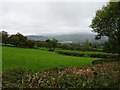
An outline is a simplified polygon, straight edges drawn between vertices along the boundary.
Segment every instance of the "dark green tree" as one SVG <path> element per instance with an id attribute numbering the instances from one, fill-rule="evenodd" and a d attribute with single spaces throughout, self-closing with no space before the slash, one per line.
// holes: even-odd
<path id="1" fill-rule="evenodd" d="M 89 26 L 93 28 L 93 32 L 99 33 L 98 34 L 96 37 L 96 39 L 100 39 L 102 35 L 103 36 L 107 36 L 108 38 L 108 42 L 110 43 L 107 43 L 109 47 L 110 48 L 115 52 L 120 54 L 120 45 L 119 47 L 120 43 L 120 1 L 118 2 L 109 2 L 106 6 L 102 6 L 104 7 L 96 12 L 96 16 L 93 18 L 92 22 L 93 23 Z"/>
<path id="2" fill-rule="evenodd" d="M 52 46 L 55 51 L 56 46 L 57 48 L 57 42 L 59 42 L 55 39 L 53 39 L 52 42 Z"/>
<path id="3" fill-rule="evenodd" d="M 46 48 L 47 48 L 51 49 L 52 47 L 52 43 L 50 39 L 48 39 L 44 42 L 46 42 Z"/>
<path id="4" fill-rule="evenodd" d="M 25 45 L 23 46 L 30 48 L 34 48 L 35 46 L 36 41 L 34 40 L 27 40 L 26 42 L 25 40 Z"/>
<path id="5" fill-rule="evenodd" d="M 25 44 L 27 40 L 27 37 L 26 37 L 19 33 L 18 33 L 14 35 L 11 35 L 9 38 L 9 43 L 15 45 L 13 46 L 25 47 Z"/>
<path id="6" fill-rule="evenodd" d="M 2 43 L 2 33 L 0 31 L 0 43 Z"/>
<path id="7" fill-rule="evenodd" d="M 104 45 L 103 50 L 108 53 L 113 53 L 114 55 L 115 51 L 113 49 L 115 48 L 109 43 L 111 42 L 105 42 Z"/>
<path id="8" fill-rule="evenodd" d="M 1 33 L 0 31 L 0 40 L 1 38 L 0 42 L 4 43 L 5 44 L 9 43 L 8 42 L 8 33 L 6 31 L 2 31 Z M 2 41 L 1 42 L 1 40 L 2 40 Z"/>
<path id="9" fill-rule="evenodd" d="M 48 39 L 44 42 L 46 42 L 46 44 L 50 51 L 54 51 L 57 46 L 57 42 L 59 42 L 55 39 L 49 40 L 51 39 Z"/>
<path id="10" fill-rule="evenodd" d="M 91 42 L 90 44 L 89 40 L 86 40 L 83 44 L 83 50 L 88 51 L 90 51 L 92 49 Z"/>
<path id="11" fill-rule="evenodd" d="M 42 41 L 36 41 L 36 46 L 39 47 L 46 47 L 46 42 Z"/>

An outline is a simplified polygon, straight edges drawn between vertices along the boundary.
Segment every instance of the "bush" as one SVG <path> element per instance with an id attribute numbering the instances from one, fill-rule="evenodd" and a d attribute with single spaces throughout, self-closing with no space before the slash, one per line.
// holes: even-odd
<path id="1" fill-rule="evenodd" d="M 49 51 L 54 52 L 54 49 L 49 49 Z"/>
<path id="2" fill-rule="evenodd" d="M 2 88 L 16 88 L 17 87 L 18 89 L 20 81 L 23 79 L 26 74 L 29 74 L 29 70 L 20 68 L 16 68 L 18 69 L 15 69 L 3 72 L 2 77 Z"/>
<path id="3" fill-rule="evenodd" d="M 114 62 L 117 61 L 115 62 L 120 62 L 118 58 L 116 59 L 112 58 L 108 58 L 108 59 L 96 60 L 92 61 L 92 64 L 98 64 L 107 63 Z"/>
<path id="4" fill-rule="evenodd" d="M 111 57 L 111 55 L 103 54 L 93 54 L 88 56 L 91 56 L 89 57 L 98 58 L 106 58 Z"/>
<path id="5" fill-rule="evenodd" d="M 23 69 L 17 69 L 9 71 L 5 73 L 3 73 L 3 88 L 114 88 L 118 89 L 120 84 L 119 79 L 120 66 L 120 62 L 114 62 L 110 63 L 96 64 L 92 66 L 75 67 L 63 68 L 59 69 L 61 68 L 52 69 L 40 72 L 33 73 L 29 73 L 27 70 Z"/>
<path id="6" fill-rule="evenodd" d="M 85 55 L 83 54 L 72 52 L 67 52 L 57 51 L 58 54 L 66 55 L 73 56 L 80 56 L 81 57 Z"/>

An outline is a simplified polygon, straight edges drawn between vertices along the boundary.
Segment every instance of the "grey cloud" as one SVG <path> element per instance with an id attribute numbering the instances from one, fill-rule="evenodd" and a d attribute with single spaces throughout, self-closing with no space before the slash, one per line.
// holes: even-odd
<path id="1" fill-rule="evenodd" d="M 4 29 L 10 33 L 14 33 L 19 32 L 26 34 L 37 34 L 54 33 L 79 32 L 91 32 L 91 28 L 89 26 L 93 17 L 94 17 L 96 10 L 100 9 L 106 2 L 6 2 L 2 3 L 2 15 L 1 14 L 0 16 L 2 16 L 2 27 L 1 29 Z"/>

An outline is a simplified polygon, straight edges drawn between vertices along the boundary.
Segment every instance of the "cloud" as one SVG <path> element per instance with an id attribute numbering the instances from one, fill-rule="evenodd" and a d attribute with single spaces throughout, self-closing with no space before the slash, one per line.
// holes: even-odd
<path id="1" fill-rule="evenodd" d="M 0 28 L 5 30 L 9 32 L 9 33 L 13 33 L 20 32 L 24 34 L 40 34 L 57 33 L 61 33 L 84 32 L 91 32 L 91 28 L 89 26 L 92 20 L 92 19 L 95 15 L 96 10 L 100 9 L 100 8 L 107 3 L 103 2 L 3 2 L 2 5 L 2 13 L 0 16 L 2 17 L 2 21 L 1 25 L 2 25 Z"/>
<path id="2" fill-rule="evenodd" d="M 106 2 L 111 1 L 109 0 L 0 0 L 0 2 Z M 111 0 L 113 2 L 118 2 L 120 0 Z"/>

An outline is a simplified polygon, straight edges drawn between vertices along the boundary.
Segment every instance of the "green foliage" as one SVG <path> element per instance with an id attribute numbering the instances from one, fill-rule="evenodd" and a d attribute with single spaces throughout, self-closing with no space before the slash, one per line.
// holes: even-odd
<path id="1" fill-rule="evenodd" d="M 36 41 L 32 40 L 29 40 L 25 41 L 25 47 L 32 48 L 36 47 L 35 46 Z"/>
<path id="2" fill-rule="evenodd" d="M 36 47 L 41 47 L 39 48 L 47 47 L 47 46 L 46 42 L 42 41 L 36 41 Z"/>
<path id="3" fill-rule="evenodd" d="M 16 69 L 11 70 L 4 72 L 3 71 L 2 78 L 2 82 L 3 80 L 2 85 L 4 86 L 8 86 L 6 87 L 13 88 L 14 87 L 15 88 L 19 87 L 20 79 L 21 81 L 23 77 L 24 78 L 29 72 L 29 70 L 20 68 L 16 68 Z"/>
<path id="4" fill-rule="evenodd" d="M 9 38 L 9 43 L 17 47 L 17 46 L 21 47 L 25 47 L 25 42 L 27 41 L 27 37 L 26 37 L 19 33 L 18 33 L 14 35 L 11 35 Z"/>
<path id="5" fill-rule="evenodd" d="M 119 79 L 120 66 L 120 62 L 111 62 L 113 63 L 109 63 L 97 64 L 92 66 L 74 67 L 65 68 L 59 69 L 61 68 L 56 68 L 44 71 L 33 73 L 25 73 L 28 72 L 23 69 L 15 69 L 9 72 L 4 72 L 3 75 L 3 88 L 11 88 L 9 87 L 16 88 L 14 87 L 23 88 L 107 88 L 118 89 L 120 84 Z M 19 76 L 20 75 L 22 76 Z"/>
<path id="6" fill-rule="evenodd" d="M 2 43 L 2 33 L 0 31 L 0 43 Z"/>
<path id="7" fill-rule="evenodd" d="M 83 50 L 88 51 L 90 51 L 92 49 L 91 45 L 87 39 L 83 45 Z"/>
<path id="8" fill-rule="evenodd" d="M 102 9 L 97 11 L 96 14 L 96 15 L 92 21 L 91 27 L 93 28 L 93 31 L 98 33 L 98 36 L 97 34 L 96 39 L 100 39 L 102 35 L 103 36 L 107 36 L 109 40 L 108 41 L 111 47 L 108 47 L 112 49 L 112 51 L 117 52 L 115 53 L 120 53 L 120 46 L 119 48 L 120 42 L 120 1 L 118 2 L 109 2 L 108 5 L 103 7 Z"/>
<path id="9" fill-rule="evenodd" d="M 110 42 L 106 42 L 105 41 L 103 50 L 108 53 L 112 52 L 113 51 L 111 45 L 110 47 Z"/>
<path id="10" fill-rule="evenodd" d="M 87 57 L 100 58 L 105 58 L 112 57 L 114 55 L 106 54 L 101 54 L 103 53 L 99 54 L 91 54 L 93 53 L 88 54 L 77 52 L 71 52 L 61 51 L 57 51 L 58 54 L 72 56 L 83 57 Z"/>
<path id="11" fill-rule="evenodd" d="M 58 41 L 55 39 L 52 40 L 52 45 L 54 49 L 56 48 L 57 44 Z"/>
<path id="12" fill-rule="evenodd" d="M 108 53 L 104 52 L 92 51 L 85 51 L 73 50 L 65 50 L 61 49 L 63 50 L 59 49 L 56 49 L 56 51 L 60 52 L 58 51 L 63 52 L 69 52 L 82 54 L 87 55 L 92 55 L 99 54 L 103 54 L 108 55 Z M 111 54 L 111 53 L 110 52 L 110 54 Z"/>
<path id="13" fill-rule="evenodd" d="M 52 48 L 52 41 L 49 39 L 48 39 L 44 42 L 46 42 L 46 47 L 50 49 Z"/>
<path id="14" fill-rule="evenodd" d="M 0 43 L 8 44 L 6 43 L 8 43 L 8 33 L 4 31 L 0 32 Z"/>
<path id="15" fill-rule="evenodd" d="M 59 42 L 55 39 L 52 40 L 48 39 L 45 41 L 47 46 L 49 49 L 49 51 L 54 51 L 57 46 L 57 42 Z"/>
<path id="16" fill-rule="evenodd" d="M 19 33 L 18 33 L 14 35 L 10 35 L 9 38 L 7 32 L 3 31 L 0 33 L 0 38 L 2 35 L 2 43 L 6 44 L 10 44 L 15 46 L 18 47 L 27 47 L 31 48 L 35 47 L 35 42 L 37 41 L 32 40 L 28 40 L 26 39 L 28 38 L 23 35 Z M 1 41 L 0 40 L 0 42 L 1 42 Z"/>
<path id="17" fill-rule="evenodd" d="M 45 41 L 40 41 L 32 40 L 28 40 L 27 37 L 19 33 L 12 35 L 8 35 L 10 36 L 6 38 L 8 39 L 4 39 L 7 45 L 18 47 L 22 47 L 33 48 L 48 48 L 50 52 L 51 51 L 54 51 L 56 47 L 57 48 L 65 49 L 72 50 L 79 50 L 86 51 L 84 50 L 91 51 L 99 51 L 96 49 L 96 45 L 95 44 L 93 45 L 87 41 L 85 42 L 83 46 L 76 44 L 77 45 L 73 44 L 65 44 L 57 43 L 59 42 L 55 39 L 50 39 L 52 40 L 48 39 Z M 0 35 L 1 38 L 0 39 L 2 40 L 2 34 L 1 32 Z M 7 36 L 7 32 L 4 32 L 5 34 L 3 34 L 5 36 L 6 33 Z M 0 42 L 2 42 L 1 40 Z"/>

